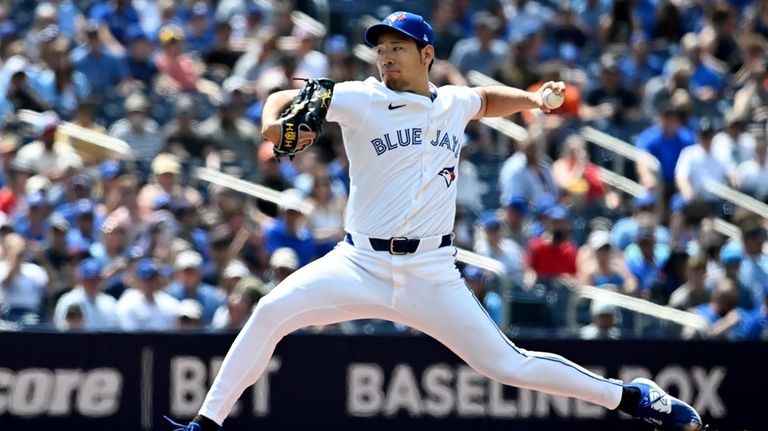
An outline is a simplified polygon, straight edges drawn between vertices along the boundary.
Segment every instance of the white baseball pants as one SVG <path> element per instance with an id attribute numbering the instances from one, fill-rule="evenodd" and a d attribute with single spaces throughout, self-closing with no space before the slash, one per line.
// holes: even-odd
<path id="1" fill-rule="evenodd" d="M 431 336 L 449 348 L 479 373 L 504 384 L 562 396 L 574 397 L 612 409 L 618 406 L 622 392 L 622 382 L 603 378 L 557 355 L 529 351 L 516 347 L 497 327 L 465 284 L 454 264 L 455 248 L 450 246 L 404 255 L 393 255 L 368 249 L 357 241 L 355 247 L 343 241 L 324 257 L 298 270 L 262 299 L 231 347 L 200 410 L 201 414 L 221 424 L 245 389 L 255 383 L 264 370 L 277 344 L 285 335 L 304 327 L 364 318 L 386 319 L 407 325 Z"/>

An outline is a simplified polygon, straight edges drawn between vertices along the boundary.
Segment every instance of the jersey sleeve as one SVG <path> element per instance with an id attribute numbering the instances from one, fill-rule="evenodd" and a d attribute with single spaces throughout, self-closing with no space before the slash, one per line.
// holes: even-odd
<path id="1" fill-rule="evenodd" d="M 337 122 L 343 125 L 352 126 L 360 124 L 365 119 L 360 116 L 365 114 L 365 110 L 369 105 L 371 97 L 371 90 L 362 81 L 347 81 L 335 85 L 329 109 L 326 116 L 326 120 L 330 122 Z"/>
<path id="2" fill-rule="evenodd" d="M 464 114 L 464 119 L 467 124 L 474 116 L 478 114 L 482 106 L 482 97 L 472 88 L 464 86 L 446 86 L 445 88 L 449 89 L 453 95 L 453 102 L 455 106 L 455 109 L 461 109 Z"/>

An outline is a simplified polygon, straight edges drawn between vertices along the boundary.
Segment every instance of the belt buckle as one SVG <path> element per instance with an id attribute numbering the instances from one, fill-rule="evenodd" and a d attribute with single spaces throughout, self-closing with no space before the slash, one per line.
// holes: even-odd
<path id="1" fill-rule="evenodd" d="M 395 241 L 408 241 L 408 237 L 393 237 L 389 239 L 389 250 L 390 254 L 395 255 L 404 255 L 408 253 L 409 252 L 396 252 L 394 249 Z"/>

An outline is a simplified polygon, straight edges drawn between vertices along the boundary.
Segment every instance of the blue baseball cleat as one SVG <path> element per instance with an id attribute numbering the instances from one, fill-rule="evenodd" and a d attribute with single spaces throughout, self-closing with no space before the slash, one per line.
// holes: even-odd
<path id="1" fill-rule="evenodd" d="M 185 426 L 181 424 L 174 421 L 166 416 L 163 417 L 172 425 L 179 427 L 172 431 L 202 431 L 201 425 L 195 422 L 191 422 Z"/>
<path id="2" fill-rule="evenodd" d="M 666 393 L 653 381 L 642 378 L 637 378 L 625 385 L 639 389 L 642 395 L 638 406 L 633 415 L 636 418 L 641 419 L 655 426 L 659 431 L 700 431 L 704 429 L 700 416 L 690 405 Z"/>

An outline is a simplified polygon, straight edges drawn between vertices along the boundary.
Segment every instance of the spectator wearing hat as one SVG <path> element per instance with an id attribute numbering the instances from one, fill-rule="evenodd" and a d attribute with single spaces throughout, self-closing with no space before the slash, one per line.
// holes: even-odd
<path id="1" fill-rule="evenodd" d="M 562 206 L 556 205 L 546 210 L 547 221 L 544 234 L 540 237 L 530 238 L 527 253 L 527 266 L 536 273 L 537 279 L 544 281 L 549 281 L 557 278 L 567 282 L 573 280 L 577 273 L 576 261 L 577 253 L 577 246 L 569 239 L 571 226 L 570 221 L 570 211 Z"/>
<path id="2" fill-rule="evenodd" d="M 221 281 L 219 286 L 222 292 L 227 296 L 233 293 L 236 285 L 243 279 L 254 276 L 245 264 L 241 260 L 233 259 L 227 264 L 222 274 Z"/>
<path id="3" fill-rule="evenodd" d="M 504 265 L 506 276 L 510 278 L 515 287 L 523 287 L 524 258 L 525 256 L 524 248 L 512 239 L 505 237 L 501 222 L 500 214 L 495 210 L 491 210 L 481 215 L 478 224 L 478 229 L 475 234 L 474 251 L 479 254 L 499 261 Z"/>
<path id="4" fill-rule="evenodd" d="M 159 269 L 151 259 L 144 258 L 138 261 L 135 266 L 135 273 L 137 280 L 137 287 L 125 291 L 117 302 L 116 313 L 121 329 L 131 332 L 148 331 L 170 331 L 178 328 L 179 312 L 179 301 L 161 290 L 161 282 Z"/>
<path id="5" fill-rule="evenodd" d="M 701 257 L 693 257 L 688 260 L 686 271 L 688 281 L 672 292 L 667 306 L 681 310 L 687 310 L 709 302 L 710 300 L 710 290 L 707 290 L 705 280 L 707 263 L 705 258 Z"/>
<path id="6" fill-rule="evenodd" d="M 203 321 L 203 310 L 200 302 L 194 299 L 184 299 L 179 302 L 179 330 L 184 331 L 200 331 L 205 327 L 205 323 Z"/>
<path id="7" fill-rule="evenodd" d="M 764 202 L 768 202 L 768 138 L 764 130 L 759 130 L 755 132 L 756 140 L 754 150 L 754 157 L 741 162 L 738 166 L 735 173 L 736 181 L 740 190 Z"/>
<path id="8" fill-rule="evenodd" d="M 635 144 L 637 148 L 655 157 L 661 164 L 661 180 L 666 196 L 672 196 L 674 188 L 675 169 L 680 154 L 684 148 L 695 144 L 695 137 L 691 130 L 681 123 L 679 113 L 670 106 L 666 106 L 662 111 L 657 123 L 644 131 L 639 135 Z M 647 188 L 652 189 L 656 186 L 656 178 L 646 163 L 641 160 L 635 164 L 642 184 Z"/>
<path id="9" fill-rule="evenodd" d="M 637 286 L 636 281 L 628 271 L 621 253 L 616 252 L 611 244 L 609 230 L 594 230 L 589 234 L 586 245 L 581 248 L 577 257 L 577 264 L 580 282 L 586 285 L 616 290 L 618 292 L 630 294 L 635 291 Z"/>
<path id="10" fill-rule="evenodd" d="M 715 206 L 718 201 L 717 196 L 709 192 L 705 187 L 709 181 L 720 184 L 727 184 L 727 167 L 712 152 L 712 139 L 716 132 L 716 128 L 711 119 L 703 118 L 699 120 L 697 145 L 693 145 L 683 148 L 675 166 L 675 182 L 682 197 L 687 200 L 702 199 L 709 201 Z"/>
<path id="11" fill-rule="evenodd" d="M 470 289 L 479 303 L 480 303 L 497 326 L 502 327 L 503 323 L 503 301 L 500 295 L 493 291 L 489 290 L 486 284 L 486 275 L 482 269 L 472 265 L 467 265 L 462 271 L 462 275 L 467 285 Z"/>
<path id="12" fill-rule="evenodd" d="M 175 154 L 167 153 L 160 153 L 152 160 L 151 167 L 153 175 L 150 180 L 140 191 L 137 199 L 138 209 L 143 220 L 148 220 L 153 211 L 153 205 L 157 197 L 163 194 L 167 195 L 170 199 L 169 203 L 175 200 L 184 200 L 194 207 L 202 201 L 200 193 L 192 187 L 181 184 L 180 179 L 182 172 L 181 160 Z"/>
<path id="13" fill-rule="evenodd" d="M 529 206 L 528 199 L 523 196 L 512 196 L 502 207 L 502 219 L 508 231 L 505 236 L 517 243 L 523 250 L 527 247 L 529 236 L 528 227 L 526 222 L 526 218 L 529 213 Z"/>
<path id="14" fill-rule="evenodd" d="M 488 11 L 482 11 L 475 14 L 473 18 L 473 24 L 475 36 L 457 41 L 451 53 L 449 61 L 458 68 L 461 73 L 465 74 L 471 70 L 476 70 L 487 75 L 491 74 L 493 66 L 503 61 L 509 54 L 507 44 L 497 36 L 502 23 Z"/>
<path id="15" fill-rule="evenodd" d="M 653 227 L 648 225 L 640 225 L 635 234 L 634 243 L 625 249 L 625 257 L 628 269 L 635 278 L 637 283 L 636 295 L 645 299 L 650 299 L 655 290 L 659 289 L 665 281 L 663 270 L 669 257 L 670 253 L 668 246 L 657 244 L 655 237 L 655 231 Z"/>
<path id="16" fill-rule="evenodd" d="M 77 283 L 75 288 L 61 297 L 56 304 L 53 319 L 54 326 L 61 331 L 69 329 L 66 320 L 66 312 L 70 306 L 76 304 L 80 306 L 83 314 L 83 329 L 93 331 L 100 331 L 117 329 L 118 325 L 115 309 L 117 301 L 112 297 L 102 292 L 102 266 L 96 259 L 86 259 L 80 262 L 77 273 Z"/>
<path id="17" fill-rule="evenodd" d="M 234 290 L 227 298 L 226 304 L 221 307 L 217 311 L 210 328 L 225 331 L 236 331 L 242 328 L 248 319 L 254 307 L 265 294 L 265 287 L 261 280 L 255 277 L 246 277 L 239 281 L 235 286 Z"/>
<path id="18" fill-rule="evenodd" d="M 59 122 L 58 115 L 51 110 L 42 115 L 37 125 L 38 139 L 20 148 L 17 155 L 18 163 L 28 166 L 33 172 L 44 175 L 53 180 L 61 178 L 69 167 L 74 167 L 82 166 L 82 160 L 67 143 L 56 139 L 56 133 Z"/>
<path id="19" fill-rule="evenodd" d="M 583 102 L 579 110 L 579 116 L 581 120 L 590 124 L 600 130 L 622 137 L 626 134 L 626 127 L 641 118 L 641 112 L 639 108 L 639 102 L 634 92 L 626 88 L 623 84 L 618 61 L 612 54 L 604 54 L 601 59 L 600 73 L 598 86 L 586 92 Z"/>
<path id="20" fill-rule="evenodd" d="M 185 28 L 185 43 L 186 51 L 194 54 L 199 57 L 211 47 L 214 39 L 213 32 L 213 27 L 211 21 L 213 14 L 206 1 L 195 1 L 188 10 L 189 13 Z"/>
<path id="21" fill-rule="evenodd" d="M 632 201 L 632 215 L 618 220 L 611 229 L 611 244 L 617 249 L 623 251 L 634 241 L 639 224 L 643 223 L 655 225 L 655 232 L 656 242 L 660 244 L 670 244 L 670 234 L 668 229 L 664 226 L 657 223 L 655 214 L 657 202 L 656 196 L 652 191 L 647 191 L 635 197 Z"/>
<path id="22" fill-rule="evenodd" d="M 146 97 L 141 93 L 133 93 L 126 98 L 124 105 L 124 109 L 125 117 L 115 122 L 109 129 L 109 135 L 122 140 L 127 143 L 138 160 L 145 162 L 152 160 L 162 150 L 163 144 L 162 137 L 159 132 L 159 127 L 156 121 L 148 116 L 149 103 Z"/>
<path id="23" fill-rule="evenodd" d="M 47 228 L 45 241 L 41 245 L 43 249 L 44 256 L 40 264 L 47 269 L 51 280 L 62 279 L 61 275 L 70 259 L 70 255 L 66 241 L 66 237 L 71 227 L 69 222 L 60 214 L 55 212 L 49 216 L 46 224 Z"/>
<path id="24" fill-rule="evenodd" d="M 129 27 L 126 33 L 126 44 L 127 50 L 126 61 L 131 77 L 139 87 L 145 90 L 153 88 L 159 71 L 152 58 L 154 47 L 148 36 L 140 25 L 136 24 Z"/>
<path id="25" fill-rule="evenodd" d="M 590 306 L 591 323 L 584 327 L 580 328 L 579 333 L 579 338 L 583 340 L 617 340 L 621 338 L 621 330 L 616 325 L 617 306 L 608 302 L 595 299 Z"/>
<path id="26" fill-rule="evenodd" d="M 203 262 L 202 256 L 196 252 L 191 250 L 187 250 L 180 253 L 176 256 L 174 267 L 175 271 L 175 280 L 168 285 L 164 290 L 167 293 L 178 300 L 194 299 L 200 303 L 202 308 L 202 320 L 205 325 L 210 324 L 217 309 L 224 303 L 225 295 L 213 286 L 201 282 L 202 275 L 201 270 Z"/>
<path id="27" fill-rule="evenodd" d="M 283 191 L 280 201 L 280 215 L 270 224 L 264 228 L 264 237 L 266 252 L 270 255 L 280 248 L 285 247 L 293 249 L 297 255 L 300 268 L 317 257 L 317 245 L 311 233 L 305 226 L 306 221 L 305 214 L 306 209 L 303 196 L 296 188 Z"/>
<path id="28" fill-rule="evenodd" d="M 74 216 L 74 222 L 67 235 L 67 245 L 78 244 L 84 244 L 87 249 L 99 240 L 101 227 L 103 222 L 103 216 L 96 213 L 96 207 L 92 200 L 88 199 L 79 199 L 75 204 L 73 208 Z"/>
<path id="29" fill-rule="evenodd" d="M 20 234 L 30 241 L 40 242 L 44 240 L 46 236 L 46 220 L 50 211 L 50 206 L 44 192 L 35 192 L 26 195 L 26 203 L 28 210 L 24 213 L 18 213 L 13 219 L 13 224 L 16 232 Z"/>
<path id="30" fill-rule="evenodd" d="M 5 320 L 21 322 L 21 321 L 37 323 L 43 316 L 43 307 L 49 281 L 46 271 L 38 265 L 29 262 L 26 251 L 27 243 L 23 237 L 16 233 L 7 233 L 2 239 L 3 258 L 0 262 L 0 294 L 3 298 L 3 305 L 5 309 Z"/>
<path id="31" fill-rule="evenodd" d="M 275 250 L 272 254 L 269 261 L 270 269 L 269 279 L 267 283 L 264 287 L 264 292 L 269 292 L 277 286 L 300 267 L 299 262 L 299 257 L 294 249 L 287 247 L 282 247 Z"/>
<path id="32" fill-rule="evenodd" d="M 155 57 L 155 64 L 160 72 L 158 87 L 167 92 L 173 94 L 184 92 L 196 91 L 208 96 L 213 100 L 220 98 L 220 90 L 216 84 L 202 77 L 203 67 L 192 55 L 184 52 L 185 35 L 183 30 L 175 25 L 166 25 L 159 30 L 158 36 L 161 46 L 161 50 Z"/>
<path id="33" fill-rule="evenodd" d="M 520 142 L 516 152 L 503 163 L 498 178 L 502 204 L 513 196 L 524 196 L 531 202 L 538 196 L 543 194 L 558 195 L 558 190 L 552 174 L 551 163 L 545 158 L 543 146 L 543 132 L 537 128 L 531 128 L 527 137 Z"/>
<path id="34" fill-rule="evenodd" d="M 128 40 L 128 30 L 131 26 L 140 24 L 140 15 L 129 0 L 102 0 L 90 7 L 89 21 L 98 24 L 98 28 L 99 36 L 112 51 L 119 55 L 124 54 Z"/>
<path id="35" fill-rule="evenodd" d="M 75 69 L 85 75 L 91 87 L 93 94 L 102 95 L 114 94 L 119 87 L 128 83 L 127 79 L 131 76 L 125 59 L 105 48 L 100 35 L 99 25 L 91 23 L 87 26 L 85 32 L 86 39 L 85 44 L 74 49 L 70 56 Z"/>

